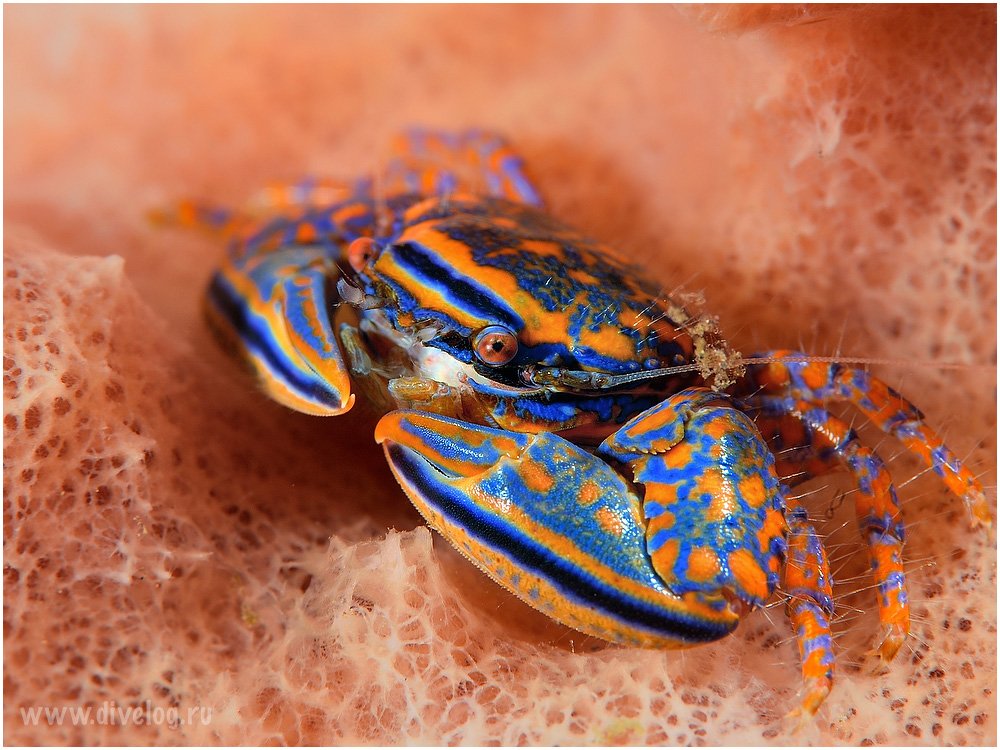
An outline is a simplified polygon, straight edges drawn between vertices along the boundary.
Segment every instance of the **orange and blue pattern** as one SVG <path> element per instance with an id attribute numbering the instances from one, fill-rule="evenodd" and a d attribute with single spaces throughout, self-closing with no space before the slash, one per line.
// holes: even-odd
<path id="1" fill-rule="evenodd" d="M 735 383 L 713 379 L 719 361 L 734 363 L 712 328 L 600 244 L 548 216 L 520 158 L 502 138 L 486 132 L 443 133 L 418 129 L 400 137 L 385 170 L 347 185 L 321 179 L 271 187 L 244 211 L 222 211 L 185 203 L 174 218 L 227 236 L 231 250 L 210 284 L 206 307 L 214 327 L 254 370 L 267 394 L 293 409 L 316 415 L 341 415 L 360 395 L 385 412 L 375 432 L 396 479 L 429 523 L 496 582 L 560 623 L 612 642 L 639 647 L 680 648 L 723 638 L 742 618 L 780 591 L 799 646 L 805 688 L 798 713 L 813 715 L 834 685 L 833 583 L 822 539 L 790 487 L 843 466 L 857 483 L 856 513 L 870 561 L 883 633 L 877 650 L 885 662 L 895 657 L 911 626 L 902 553 L 906 530 L 896 490 L 883 462 L 846 424 L 826 410 L 827 401 L 846 401 L 920 457 L 968 507 L 976 524 L 991 526 L 992 514 L 980 484 L 906 399 L 866 372 L 788 351 L 764 352 Z"/>

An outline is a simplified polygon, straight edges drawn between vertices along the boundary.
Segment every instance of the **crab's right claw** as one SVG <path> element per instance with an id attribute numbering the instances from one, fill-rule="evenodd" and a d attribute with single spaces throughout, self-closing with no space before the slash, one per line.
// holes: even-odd
<path id="1" fill-rule="evenodd" d="M 829 693 L 833 677 L 834 660 L 829 621 L 833 613 L 831 578 L 825 549 L 796 497 L 786 498 L 774 470 L 774 460 L 753 422 L 726 395 L 701 388 L 690 388 L 675 394 L 630 420 L 599 447 L 597 453 L 630 468 L 637 484 L 642 485 L 648 547 L 653 566 L 675 591 L 726 591 L 738 609 L 762 606 L 776 585 L 781 561 L 784 557 L 784 588 L 789 597 L 787 607 L 801 655 L 805 690 L 797 714 L 812 716 Z"/>
<path id="2" fill-rule="evenodd" d="M 607 463 L 552 433 L 528 434 L 503 431 L 419 411 L 397 411 L 384 416 L 376 429 L 376 440 L 381 443 L 397 480 L 430 524 L 497 582 L 535 608 L 570 627 L 610 641 L 650 647 L 678 647 L 719 639 L 735 628 L 739 618 L 729 610 L 726 598 L 694 592 L 678 595 L 670 590 L 652 567 L 646 548 L 644 523 L 638 497 Z"/>
<path id="3" fill-rule="evenodd" d="M 269 396 L 293 410 L 320 416 L 335 415 L 348 411 L 354 403 L 348 371 L 330 320 L 333 300 L 328 299 L 329 271 L 322 256 L 307 248 L 289 248 L 239 264 L 228 263 L 213 277 L 207 299 L 208 316 L 217 332 L 237 349 L 252 366 Z"/>

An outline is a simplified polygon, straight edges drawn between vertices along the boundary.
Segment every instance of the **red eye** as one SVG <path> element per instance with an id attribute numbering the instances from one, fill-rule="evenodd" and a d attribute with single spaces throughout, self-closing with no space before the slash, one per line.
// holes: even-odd
<path id="1" fill-rule="evenodd" d="M 516 354 L 518 347 L 517 337 L 508 329 L 501 326 L 488 326 L 477 333 L 473 339 L 473 348 L 478 358 L 487 365 L 498 366 L 508 363 Z"/>
<path id="2" fill-rule="evenodd" d="M 356 272 L 362 272 L 367 264 L 374 257 L 376 250 L 376 246 L 374 240 L 368 237 L 359 237 L 352 242 L 348 248 L 347 254 L 349 263 Z"/>

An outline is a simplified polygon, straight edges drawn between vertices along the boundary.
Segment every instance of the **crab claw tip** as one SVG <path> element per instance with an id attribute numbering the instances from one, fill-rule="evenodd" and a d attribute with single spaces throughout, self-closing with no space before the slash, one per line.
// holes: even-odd
<path id="1" fill-rule="evenodd" d="M 395 411 L 384 416 L 375 428 L 375 440 L 388 450 L 390 446 L 401 446 L 418 455 L 441 472 L 456 477 L 473 477 L 491 469 L 504 457 L 515 458 L 521 455 L 531 440 L 531 436 L 507 433 L 495 429 L 472 424 L 423 411 Z"/>

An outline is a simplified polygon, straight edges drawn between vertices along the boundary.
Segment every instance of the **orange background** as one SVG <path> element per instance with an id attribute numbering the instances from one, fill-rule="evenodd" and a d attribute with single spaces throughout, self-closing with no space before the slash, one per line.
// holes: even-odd
<path id="1" fill-rule="evenodd" d="M 6 392 L 5 411 L 19 426 L 5 432 L 5 741 L 28 742 L 613 743 L 995 743 L 995 554 L 967 530 L 963 509 L 925 476 L 903 487 L 916 637 L 887 675 L 872 676 L 863 657 L 877 630 L 848 501 L 834 513 L 836 482 L 812 497 L 842 582 L 838 685 L 814 723 L 792 737 L 780 719 L 798 700 L 797 656 L 780 608 L 755 614 L 727 641 L 678 655 L 611 649 L 543 621 L 421 531 L 420 524 L 371 443 L 371 418 L 360 412 L 329 422 L 291 414 L 263 400 L 213 344 L 199 317 L 200 294 L 221 250 L 209 240 L 148 226 L 145 212 L 184 196 L 238 205 L 266 182 L 314 175 L 351 178 L 375 168 L 391 135 L 407 125 L 501 130 L 521 152 L 555 215 L 614 245 L 665 285 L 700 292 L 738 350 L 801 346 L 810 352 L 901 360 L 877 372 L 915 401 L 995 493 L 996 19 L 994 7 L 843 7 L 307 6 L 9 6 L 4 9 L 4 188 L 7 261 L 5 341 L 18 396 Z M 30 729 L 18 719 L 17 706 L 148 699 L 216 707 L 214 724 L 176 734 L 150 727 Z M 155 461 L 86 472 L 63 456 L 40 457 L 37 447 L 55 436 L 71 443 L 79 462 L 152 450 Z M 95 386 L 60 414 L 55 375 L 71 366 Z M 25 321 L 46 309 L 45 335 L 59 352 L 36 356 Z M 875 437 L 899 485 L 918 473 L 917 465 Z M 75 256 L 122 256 L 124 269 L 46 253 L 40 247 Z M 102 487 L 112 499 L 98 510 L 87 500 Z M 32 405 L 43 414 L 40 428 L 25 430 Z M 93 344 L 90 325 L 108 331 L 108 344 Z"/>

